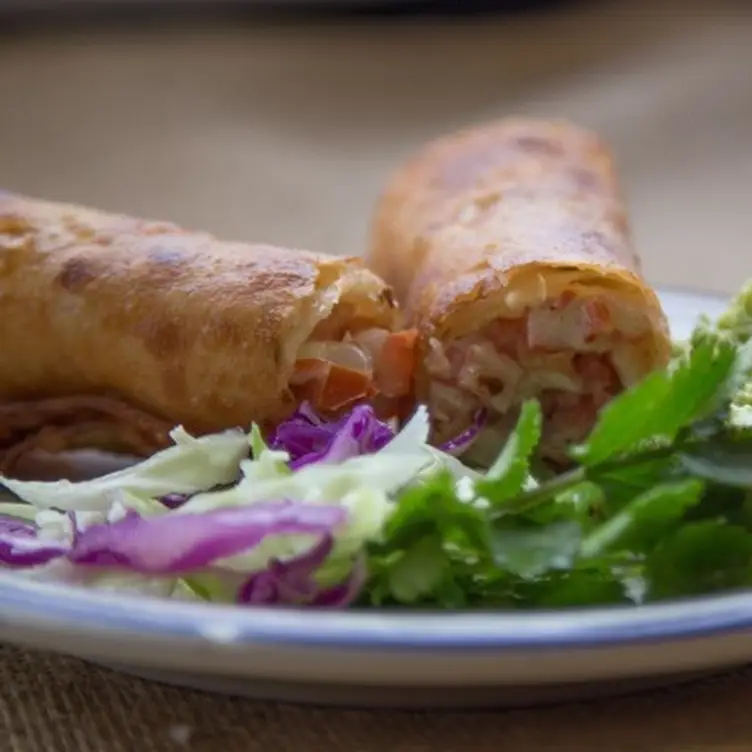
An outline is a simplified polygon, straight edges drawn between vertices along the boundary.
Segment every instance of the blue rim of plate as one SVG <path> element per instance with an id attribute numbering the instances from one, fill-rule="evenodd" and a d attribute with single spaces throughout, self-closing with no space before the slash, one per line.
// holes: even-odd
<path id="1" fill-rule="evenodd" d="M 581 649 L 691 640 L 752 631 L 752 590 L 652 605 L 531 612 L 383 612 L 359 610 L 330 612 L 318 612 L 287 608 L 242 609 L 234 606 L 169 601 L 125 595 L 94 593 L 57 585 L 23 582 L 9 574 L 0 575 L 0 633 L 7 626 L 40 632 L 75 631 L 82 639 L 88 635 L 118 639 L 200 643 L 239 648 L 255 646 L 328 650 L 464 652 Z"/>
<path id="2" fill-rule="evenodd" d="M 552 650 L 563 648 L 589 648 L 701 638 L 752 630 L 752 590 L 649 605 L 531 612 L 420 612 L 361 610 L 325 612 L 283 608 L 244 609 L 213 604 L 180 602 L 91 591 L 55 584 L 33 582 L 8 573 L 0 573 L 0 630 L 8 626 L 45 632 L 74 629 L 80 634 L 153 640 L 201 641 L 237 647 L 257 645 L 327 649 L 459 651 Z M 701 300 L 719 311 L 726 299 L 723 295 L 664 287 L 659 291 L 686 307 Z"/>

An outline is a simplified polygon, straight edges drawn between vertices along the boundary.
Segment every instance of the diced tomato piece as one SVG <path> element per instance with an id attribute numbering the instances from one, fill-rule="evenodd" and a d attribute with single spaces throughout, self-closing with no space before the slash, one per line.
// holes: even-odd
<path id="1" fill-rule="evenodd" d="M 416 363 L 415 346 L 417 335 L 416 330 L 408 330 L 390 334 L 383 346 L 375 370 L 375 376 L 379 391 L 387 397 L 400 397 L 410 392 Z"/>
<path id="2" fill-rule="evenodd" d="M 612 321 L 609 308 L 603 301 L 595 299 L 587 301 L 583 306 L 584 316 L 584 338 L 586 342 L 590 341 L 601 334 L 607 334 L 613 330 Z"/>
<path id="3" fill-rule="evenodd" d="M 495 321 L 490 324 L 488 328 L 488 336 L 491 341 L 498 352 L 516 358 L 520 347 L 526 345 L 527 341 L 527 322 L 526 318 L 521 318 L 512 320 L 500 319 Z"/>
<path id="4" fill-rule="evenodd" d="M 328 376 L 319 397 L 319 408 L 326 411 L 335 411 L 359 399 L 372 396 L 375 392 L 370 373 L 352 370 L 333 364 L 330 369 Z"/>
<path id="5" fill-rule="evenodd" d="M 315 357 L 302 357 L 295 363 L 295 369 L 290 381 L 290 387 L 297 400 L 311 402 L 316 409 L 325 412 L 334 412 L 358 400 L 381 395 L 380 400 L 392 411 L 400 411 L 404 409 L 402 398 L 410 394 L 415 366 L 415 346 L 417 335 L 415 329 L 397 333 L 384 334 L 384 340 L 379 352 L 374 371 L 350 367 L 351 363 L 357 365 L 357 359 L 349 358 L 347 367 L 325 357 L 330 353 L 322 348 L 322 353 L 312 352 Z M 354 343 L 347 346 L 354 348 L 359 347 Z M 371 361 L 364 353 L 365 362 Z"/>
<path id="6" fill-rule="evenodd" d="M 311 402 L 315 408 L 324 412 L 335 411 L 359 399 L 372 396 L 375 392 L 370 374 L 366 372 L 345 368 L 329 362 L 315 359 L 301 359 L 296 363 L 295 372 L 291 381 L 291 389 L 298 400 Z"/>
<path id="7" fill-rule="evenodd" d="M 291 381 L 294 384 L 301 384 L 316 380 L 323 380 L 323 377 L 327 374 L 331 364 L 327 361 L 317 358 L 301 358 L 296 361 L 293 375 Z"/>
<path id="8" fill-rule="evenodd" d="M 591 353 L 576 356 L 574 363 L 575 369 L 582 379 L 586 392 L 592 394 L 596 407 L 600 408 L 616 395 L 620 388 L 620 380 L 614 368 L 604 355 Z"/>
<path id="9" fill-rule="evenodd" d="M 314 405 L 318 405 L 323 387 L 328 377 L 330 369 L 330 363 L 319 359 L 311 358 L 305 358 L 297 361 L 293 375 L 290 382 L 290 388 L 298 401 L 307 401 Z"/>
<path id="10" fill-rule="evenodd" d="M 576 295 L 571 291 L 565 291 L 550 303 L 551 308 L 555 310 L 560 310 L 566 307 L 576 299 Z"/>

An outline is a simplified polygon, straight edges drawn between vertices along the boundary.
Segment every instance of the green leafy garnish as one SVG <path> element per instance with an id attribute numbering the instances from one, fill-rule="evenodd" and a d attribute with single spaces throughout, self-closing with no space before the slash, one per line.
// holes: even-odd
<path id="1" fill-rule="evenodd" d="M 648 557 L 645 568 L 649 585 L 649 597 L 654 600 L 674 597 L 695 595 L 752 585 L 752 536 L 744 528 L 727 524 L 719 520 L 687 525 L 665 539 Z"/>
<path id="2" fill-rule="evenodd" d="M 263 437 L 260 429 L 258 425 L 254 423 L 252 426 L 249 439 L 251 448 L 251 454 L 254 460 L 260 458 L 264 452 L 268 450 L 267 444 Z"/>
<path id="3" fill-rule="evenodd" d="M 573 452 L 574 456 L 584 464 L 591 465 L 633 450 L 648 441 L 660 443 L 673 441 L 682 428 L 703 417 L 716 406 L 725 384 L 732 374 L 736 358 L 736 350 L 730 342 L 720 339 L 701 343 L 685 357 L 680 357 L 668 370 L 652 374 L 606 407 L 587 441 Z"/>
<path id="4" fill-rule="evenodd" d="M 561 474 L 536 475 L 536 450 L 541 437 L 541 410 L 536 400 L 523 404 L 516 427 L 488 473 L 470 483 L 459 482 L 448 472 L 434 474 L 402 492 L 380 539 L 369 546 L 369 578 L 359 604 L 443 608 L 545 608 L 653 601 L 752 585 L 752 285 L 717 323 L 702 319 L 688 344 L 678 347 L 668 369 L 653 374 L 606 405 L 587 440 L 571 450 L 572 466 Z"/>
<path id="5" fill-rule="evenodd" d="M 581 542 L 581 526 L 575 521 L 553 522 L 546 526 L 537 526 L 524 529 L 515 528 L 497 531 L 493 537 L 494 561 L 498 567 L 525 579 L 530 579 L 552 570 L 565 570 L 570 568 L 577 555 Z"/>
<path id="6" fill-rule="evenodd" d="M 531 457 L 540 440 L 542 419 L 540 405 L 535 401 L 527 401 L 522 407 L 516 428 L 495 462 L 488 471 L 484 479 L 475 484 L 479 494 L 495 505 L 503 505 L 504 501 L 514 497 L 522 490 L 528 477 Z"/>
<path id="7" fill-rule="evenodd" d="M 722 436 L 712 443 L 705 442 L 685 447 L 678 455 L 680 461 L 687 471 L 698 477 L 723 485 L 748 489 L 752 489 L 752 462 L 750 462 L 750 444 L 749 439 L 732 436 Z"/>
<path id="8" fill-rule="evenodd" d="M 704 485 L 699 481 L 691 479 L 664 484 L 648 489 L 635 498 L 620 511 L 594 530 L 583 542 L 580 551 L 585 558 L 592 558 L 614 550 L 627 550 L 636 552 L 648 549 L 656 543 L 671 525 L 680 520 L 686 510 L 698 502 Z"/>

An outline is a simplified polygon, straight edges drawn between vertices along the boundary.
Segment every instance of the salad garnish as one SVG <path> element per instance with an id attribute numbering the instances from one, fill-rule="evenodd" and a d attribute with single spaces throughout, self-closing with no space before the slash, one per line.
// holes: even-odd
<path id="1" fill-rule="evenodd" d="M 439 449 L 429 445 L 429 417 L 422 406 L 400 431 L 378 419 L 371 407 L 360 405 L 337 421 L 326 421 L 305 404 L 265 439 L 258 426 L 195 439 L 178 427 L 172 434 L 174 445 L 141 463 L 104 477 L 81 482 L 29 482 L 0 477 L 0 483 L 17 498 L 0 506 L 0 565 L 22 576 L 153 595 L 235 603 L 241 606 L 286 605 L 310 607 L 527 608 L 646 602 L 752 586 L 752 287 L 749 283 L 717 321 L 702 318 L 688 342 L 677 345 L 669 368 L 651 375 L 607 404 L 586 441 L 570 449 L 571 466 L 562 472 L 541 471 L 535 456 L 541 438 L 542 410 L 534 399 L 522 405 L 515 428 L 493 464 L 483 473 L 466 467 L 454 456 L 470 445 L 484 424 L 482 413 L 466 433 Z"/>

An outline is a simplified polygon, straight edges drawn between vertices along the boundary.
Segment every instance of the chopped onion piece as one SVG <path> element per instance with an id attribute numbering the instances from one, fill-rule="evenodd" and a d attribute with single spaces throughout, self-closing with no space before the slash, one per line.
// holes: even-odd
<path id="1" fill-rule="evenodd" d="M 298 360 L 317 360 L 326 361 L 354 371 L 370 372 L 373 366 L 370 356 L 364 349 L 353 342 L 308 342 L 301 347 L 298 356 Z"/>

